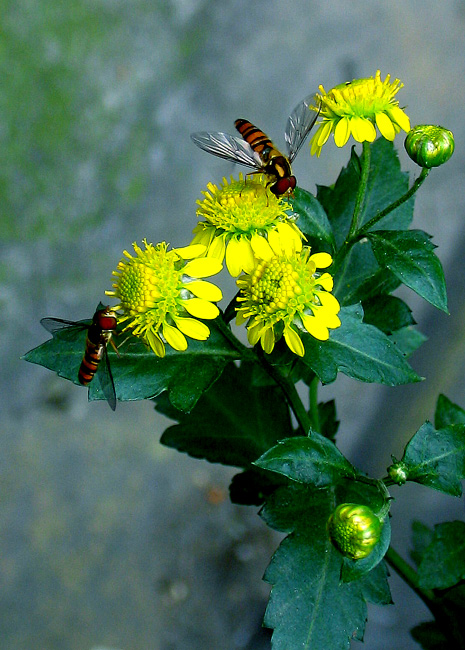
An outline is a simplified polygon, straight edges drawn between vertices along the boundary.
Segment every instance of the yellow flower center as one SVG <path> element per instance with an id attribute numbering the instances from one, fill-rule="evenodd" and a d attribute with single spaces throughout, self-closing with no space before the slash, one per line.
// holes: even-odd
<path id="1" fill-rule="evenodd" d="M 199 217 L 203 218 L 213 226 L 235 234 L 256 232 L 267 228 L 281 218 L 286 218 L 289 206 L 281 197 L 277 197 L 267 189 L 266 185 L 256 180 L 244 179 L 241 174 L 239 181 L 232 179 L 230 183 L 223 179 L 223 185 L 219 187 L 211 183 L 207 185 L 209 192 L 203 192 L 205 199 L 197 201 L 199 208 L 197 212 Z"/>
<path id="2" fill-rule="evenodd" d="M 265 316 L 267 321 L 271 323 L 281 320 L 287 321 L 293 318 L 296 312 L 302 311 L 307 304 L 315 302 L 314 286 L 315 282 L 313 275 L 316 266 L 299 257 L 294 257 L 290 259 L 283 257 L 275 257 L 268 261 L 262 261 L 258 264 L 250 278 L 248 296 L 250 303 L 251 310 L 255 314 Z"/>

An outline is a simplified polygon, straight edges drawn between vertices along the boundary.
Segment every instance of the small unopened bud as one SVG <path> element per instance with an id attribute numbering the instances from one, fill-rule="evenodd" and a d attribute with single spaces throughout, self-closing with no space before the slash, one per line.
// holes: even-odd
<path id="1" fill-rule="evenodd" d="M 439 166 L 448 161 L 454 151 L 455 146 L 453 133 L 443 127 L 432 125 L 417 125 L 407 135 L 404 143 L 406 151 L 412 160 L 422 167 L 429 168 Z"/>
<path id="2" fill-rule="evenodd" d="M 389 476 L 393 482 L 399 485 L 403 485 L 407 481 L 408 477 L 408 471 L 407 467 L 404 463 L 393 458 L 394 462 L 387 470 Z"/>
<path id="3" fill-rule="evenodd" d="M 338 506 L 328 520 L 328 529 L 330 536 L 332 542 L 342 555 L 351 559 L 357 560 L 367 557 L 373 550 L 380 538 L 382 527 L 382 523 L 380 520 L 368 506 L 350 503 L 346 503 Z"/>

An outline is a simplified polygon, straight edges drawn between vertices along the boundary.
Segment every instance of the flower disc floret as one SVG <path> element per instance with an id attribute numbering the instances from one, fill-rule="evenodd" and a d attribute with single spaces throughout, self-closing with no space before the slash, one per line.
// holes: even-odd
<path id="1" fill-rule="evenodd" d="M 201 220 L 194 230 L 193 244 L 203 244 L 207 250 L 207 256 L 217 258 L 222 262 L 226 257 L 226 265 L 232 277 L 237 277 L 242 271 L 250 272 L 254 265 L 254 256 L 257 250 L 266 245 L 271 233 L 277 233 L 295 249 L 301 248 L 303 235 L 296 225 L 289 204 L 285 198 L 275 196 L 268 188 L 266 178 L 262 173 L 246 179 L 241 174 L 238 180 L 223 178 L 223 183 L 219 186 L 209 183 L 203 199 L 197 201 L 198 206 L 197 215 Z"/>
<path id="2" fill-rule="evenodd" d="M 334 132 L 334 141 L 338 147 L 345 146 L 351 134 L 357 142 L 373 142 L 376 137 L 376 126 L 384 138 L 393 142 L 396 134 L 403 130 L 407 132 L 411 129 L 409 118 L 394 97 L 403 86 L 399 79 L 390 82 L 390 74 L 382 82 L 379 69 L 373 77 L 354 80 L 337 86 L 328 92 L 320 85 L 320 93 L 315 94 L 315 105 L 320 107 L 320 118 L 319 127 L 311 140 L 311 153 L 319 156 L 323 146 L 329 138 L 330 134 Z"/>
<path id="3" fill-rule="evenodd" d="M 320 340 L 327 340 L 329 336 L 329 329 L 340 327 L 340 321 L 337 315 L 340 308 L 338 301 L 330 292 L 333 286 L 333 280 L 331 274 L 318 272 L 317 269 L 326 268 L 333 262 L 331 256 L 326 253 L 310 254 L 310 248 L 290 252 L 275 239 L 270 253 L 257 260 L 252 271 L 241 276 L 237 281 L 240 292 L 237 300 L 240 305 L 237 309 L 237 324 L 247 323 L 247 333 L 249 344 L 254 345 L 259 342 L 266 353 L 271 353 L 277 340 L 283 336 L 289 348 L 299 356 L 303 356 L 305 352 L 300 333 L 305 332 Z"/>
<path id="4" fill-rule="evenodd" d="M 168 246 L 164 241 L 155 246 L 144 240 L 145 250 L 133 243 L 135 256 L 124 250 L 125 259 L 121 260 L 113 274 L 116 278 L 112 291 L 106 291 L 107 295 L 117 298 L 120 303 L 113 308 L 122 312 L 118 318 L 119 322 L 128 322 L 123 330 L 130 330 L 153 350 L 160 357 L 165 356 L 165 342 L 179 352 L 187 349 L 186 336 L 199 340 L 206 340 L 210 333 L 209 328 L 196 318 L 214 319 L 220 312 L 214 303 L 222 298 L 221 290 L 215 285 L 202 279 L 221 271 L 221 263 L 217 260 L 203 257 L 206 248 L 201 245 L 193 245 L 182 248 L 168 250 Z"/>

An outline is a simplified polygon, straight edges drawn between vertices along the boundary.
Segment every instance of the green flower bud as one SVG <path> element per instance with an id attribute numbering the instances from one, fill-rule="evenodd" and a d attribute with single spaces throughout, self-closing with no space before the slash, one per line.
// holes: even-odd
<path id="1" fill-rule="evenodd" d="M 420 166 L 428 168 L 439 166 L 448 161 L 452 155 L 455 148 L 454 137 L 452 132 L 442 127 L 433 125 L 416 125 L 408 134 L 404 142 L 405 148 L 410 158 Z"/>
<path id="2" fill-rule="evenodd" d="M 406 464 L 393 458 L 394 462 L 387 470 L 389 476 L 393 482 L 399 485 L 403 485 L 407 481 L 408 477 L 408 470 Z"/>
<path id="3" fill-rule="evenodd" d="M 382 523 L 380 520 L 368 506 L 350 503 L 346 503 L 338 506 L 328 520 L 328 529 L 332 543 L 344 556 L 355 560 L 367 557 L 373 550 L 380 538 L 382 527 Z"/>

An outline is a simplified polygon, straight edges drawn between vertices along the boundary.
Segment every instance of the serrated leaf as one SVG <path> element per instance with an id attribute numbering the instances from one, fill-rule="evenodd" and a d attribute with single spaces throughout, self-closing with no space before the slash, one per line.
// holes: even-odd
<path id="1" fill-rule="evenodd" d="M 317 199 L 312 194 L 307 191 L 297 187 L 294 192 L 294 196 L 291 202 L 293 209 L 298 216 L 297 224 L 299 228 L 306 236 L 308 244 L 319 252 L 325 251 L 331 254 L 335 251 L 335 243 L 334 236 L 331 225 L 323 208 Z"/>
<path id="2" fill-rule="evenodd" d="M 178 409 L 188 411 L 193 407 L 204 391 L 208 389 L 221 374 L 226 364 L 232 359 L 237 359 L 239 354 L 213 323 L 209 323 L 211 334 L 208 340 L 203 342 L 190 340 L 188 348 L 185 352 L 178 352 L 167 346 L 166 358 L 160 359 L 139 340 L 133 336 L 121 346 L 118 356 L 109 346 L 108 351 L 117 397 L 121 401 L 148 399 L 156 396 L 166 390 L 173 405 Z M 64 329 L 54 333 L 53 338 L 24 355 L 25 360 L 45 367 L 56 372 L 60 376 L 77 383 L 77 375 L 84 351 L 86 330 L 78 332 Z M 89 400 L 100 400 L 105 398 L 97 381 L 92 381 L 89 385 Z M 120 333 L 120 338 L 124 338 L 125 334 Z"/>
<path id="3" fill-rule="evenodd" d="M 450 400 L 445 395 L 441 394 L 438 398 L 435 414 L 435 428 L 441 428 L 451 424 L 465 424 L 465 410 Z"/>
<path id="4" fill-rule="evenodd" d="M 365 200 L 360 220 L 360 226 L 364 224 L 378 213 L 403 195 L 408 189 L 408 174 L 401 171 L 397 152 L 392 143 L 381 137 L 370 145 L 371 155 L 370 169 Z M 356 152 L 352 150 L 351 158 L 346 168 L 342 170 L 335 184 L 330 187 L 317 186 L 317 198 L 322 205 L 334 230 L 338 248 L 342 245 L 348 232 L 353 213 L 360 180 L 360 162 Z M 408 228 L 413 217 L 413 207 L 414 201 L 410 199 L 391 212 L 377 224 L 377 228 L 388 229 L 404 229 Z"/>
<path id="5" fill-rule="evenodd" d="M 254 463 L 257 467 L 284 475 L 294 481 L 320 488 L 331 485 L 347 477 L 354 478 L 357 474 L 356 470 L 345 458 L 332 441 L 316 433 L 311 433 L 308 437 L 299 436 L 280 441 L 277 445 L 267 451 Z"/>
<path id="6" fill-rule="evenodd" d="M 390 271 L 380 268 L 368 242 L 365 238 L 353 246 L 334 278 L 334 293 L 342 305 L 350 305 L 382 293 L 390 293 L 400 282 Z M 365 200 L 360 217 L 359 227 L 408 191 L 408 174 L 401 172 L 397 153 L 392 144 L 381 137 L 370 146 L 371 152 L 371 162 Z M 325 211 L 333 228 L 338 248 L 342 245 L 348 234 L 360 181 L 360 162 L 353 150 L 348 167 L 343 170 L 333 187 L 318 187 L 317 197 Z M 413 199 L 401 205 L 381 220 L 375 227 L 385 229 L 407 229 L 413 217 Z"/>
<path id="7" fill-rule="evenodd" d="M 340 312 L 341 326 L 331 332 L 330 339 L 324 342 L 318 341 L 312 337 L 303 335 L 305 353 L 302 362 L 308 365 L 325 385 L 335 380 L 338 371 L 356 379 L 367 382 L 374 382 L 392 386 L 420 381 L 420 377 L 415 373 L 402 354 L 392 343 L 386 335 L 371 325 L 362 322 L 363 312 L 360 306 L 343 307 Z"/>
<path id="8" fill-rule="evenodd" d="M 389 339 L 393 345 L 397 348 L 404 357 L 407 358 L 412 354 L 427 340 L 426 336 L 416 329 L 412 327 L 405 327 L 389 335 Z"/>
<path id="9" fill-rule="evenodd" d="M 391 601 L 383 569 L 375 569 L 358 580 L 341 584 L 340 577 L 342 558 L 330 542 L 326 528 L 328 518 L 335 507 L 335 502 L 330 490 L 314 490 L 302 485 L 293 484 L 286 488 L 278 489 L 266 503 L 260 514 L 269 525 L 280 530 L 293 531 L 282 543 L 267 568 L 264 579 L 273 585 L 263 625 L 274 629 L 272 643 L 274 650 L 288 650 L 295 647 L 304 650 L 348 650 L 352 639 L 362 640 L 366 616 L 366 599 L 381 603 Z"/>
<path id="10" fill-rule="evenodd" d="M 425 589 L 445 589 L 453 586 L 465 578 L 465 522 L 459 521 L 436 524 L 432 541 L 423 554 L 418 570 L 419 586 Z"/>
<path id="11" fill-rule="evenodd" d="M 253 467 L 252 469 L 246 470 L 234 476 L 231 481 L 229 488 L 231 502 L 241 505 L 262 505 L 267 497 L 269 497 L 277 488 L 287 484 L 287 479 L 282 476 Z"/>
<path id="12" fill-rule="evenodd" d="M 385 562 L 379 562 L 369 573 L 364 576 L 362 583 L 363 594 L 366 601 L 379 605 L 385 605 L 392 604 L 392 598 L 388 581 L 389 573 L 387 566 Z"/>
<path id="13" fill-rule="evenodd" d="M 180 414 L 179 423 L 168 428 L 162 436 L 161 443 L 197 458 L 204 458 L 210 461 L 246 468 L 269 448 L 275 445 L 277 440 L 293 435 L 288 405 L 280 388 L 254 386 L 252 382 L 253 368 L 248 364 L 243 363 L 239 369 L 233 364 L 228 365 L 219 379 L 199 400 L 195 407 L 189 415 Z"/>
<path id="14" fill-rule="evenodd" d="M 406 465 L 408 480 L 413 481 L 454 496 L 458 496 L 462 494 L 461 480 L 465 478 L 465 424 L 449 425 L 437 431 L 430 422 L 426 422 L 411 439 L 406 448 L 402 460 Z"/>
<path id="15" fill-rule="evenodd" d="M 364 322 L 373 325 L 388 335 L 405 327 L 415 324 L 410 308 L 404 301 L 397 297 L 389 295 L 382 294 L 368 300 L 363 303 L 364 317 Z"/>
<path id="16" fill-rule="evenodd" d="M 400 231 L 393 231 L 387 230 L 367 233 L 367 237 L 371 243 L 373 251 L 380 266 L 387 268 L 403 283 L 436 307 L 447 313 L 447 299 L 444 275 L 441 263 L 433 251 L 435 247 L 431 242 L 428 234 L 420 230 Z"/>

